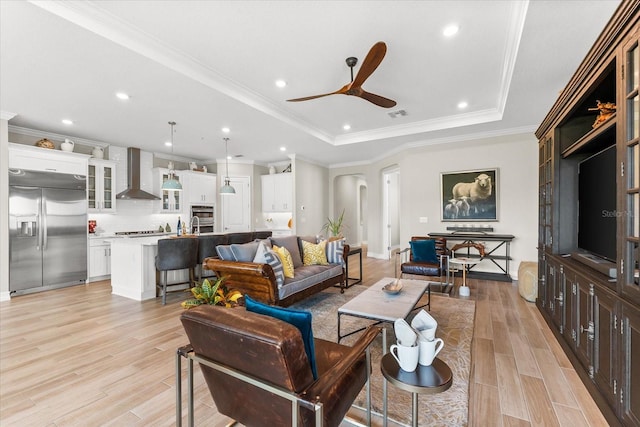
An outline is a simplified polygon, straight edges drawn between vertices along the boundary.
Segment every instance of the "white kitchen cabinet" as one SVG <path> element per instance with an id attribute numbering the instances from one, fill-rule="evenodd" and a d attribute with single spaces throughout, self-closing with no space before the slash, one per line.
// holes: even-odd
<path id="1" fill-rule="evenodd" d="M 83 175 L 87 175 L 87 164 L 90 156 L 83 154 L 43 148 L 13 143 L 9 143 L 9 168 L 61 173 Z"/>
<path id="2" fill-rule="evenodd" d="M 216 186 L 217 184 L 216 175 L 200 172 L 186 171 L 188 172 L 181 172 L 181 177 L 185 178 L 183 183 L 189 205 L 212 205 L 215 203 L 216 195 Z"/>
<path id="3" fill-rule="evenodd" d="M 261 176 L 262 182 L 262 212 L 291 212 L 293 209 L 293 192 L 291 172 L 279 174 L 265 175 Z"/>
<path id="4" fill-rule="evenodd" d="M 114 213 L 116 209 L 115 201 L 116 197 L 115 185 L 116 181 L 116 164 L 114 161 L 93 159 L 89 159 L 87 181 L 87 190 L 88 212 Z"/>
<path id="5" fill-rule="evenodd" d="M 178 172 L 175 172 L 175 177 L 183 186 L 183 191 L 176 191 L 162 190 L 162 184 L 169 179 L 169 169 L 163 168 L 153 168 L 154 180 L 154 194 L 160 194 L 161 199 L 159 202 L 159 212 L 163 213 L 182 212 L 184 209 L 183 202 L 185 185 L 184 185 L 182 177 Z"/>
<path id="6" fill-rule="evenodd" d="M 100 239 L 90 239 L 89 248 L 89 281 L 105 279 L 111 274 L 111 244 Z"/>

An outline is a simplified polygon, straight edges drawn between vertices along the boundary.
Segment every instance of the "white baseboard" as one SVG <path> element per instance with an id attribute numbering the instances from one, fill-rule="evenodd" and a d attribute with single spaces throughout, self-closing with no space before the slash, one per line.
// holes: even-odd
<path id="1" fill-rule="evenodd" d="M 0 292 L 0 302 L 7 301 L 8 301 L 11 299 L 9 290 L 4 292 Z"/>
<path id="2" fill-rule="evenodd" d="M 388 255 L 385 253 L 376 253 L 369 251 L 367 251 L 367 257 L 369 257 L 379 259 L 388 260 Z"/>

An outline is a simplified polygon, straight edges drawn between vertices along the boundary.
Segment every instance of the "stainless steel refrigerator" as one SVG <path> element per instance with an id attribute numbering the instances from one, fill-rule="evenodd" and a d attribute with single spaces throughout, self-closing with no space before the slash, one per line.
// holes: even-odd
<path id="1" fill-rule="evenodd" d="M 87 276 L 87 221 L 86 176 L 23 170 L 19 169 L 9 169 L 9 216 L 10 254 L 9 289 L 12 294 L 85 283 Z"/>

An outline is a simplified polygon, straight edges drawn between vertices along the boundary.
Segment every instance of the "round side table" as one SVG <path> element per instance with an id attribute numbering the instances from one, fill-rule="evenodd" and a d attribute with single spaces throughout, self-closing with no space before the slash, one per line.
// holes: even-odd
<path id="1" fill-rule="evenodd" d="M 381 371 L 386 381 L 399 388 L 408 391 L 412 393 L 412 426 L 418 427 L 418 394 L 434 394 L 448 390 L 452 384 L 453 375 L 449 366 L 439 358 L 435 358 L 431 366 L 426 366 L 419 365 L 414 372 L 407 372 L 401 369 L 399 365 L 391 353 L 386 353 L 381 360 Z M 384 417 L 383 422 L 385 427 L 387 424 L 387 397 L 385 394 L 384 399 Z"/>
<path id="2" fill-rule="evenodd" d="M 466 274 L 468 266 L 472 264 L 477 264 L 480 260 L 471 258 L 463 257 L 454 257 L 449 259 L 450 263 L 458 264 L 462 266 L 463 276 L 462 284 L 458 291 L 460 296 L 470 296 L 470 290 L 466 282 Z"/>

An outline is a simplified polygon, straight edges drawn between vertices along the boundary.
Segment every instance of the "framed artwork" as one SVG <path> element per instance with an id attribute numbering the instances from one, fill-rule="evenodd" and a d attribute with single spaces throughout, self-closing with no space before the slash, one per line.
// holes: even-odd
<path id="1" fill-rule="evenodd" d="M 451 172 L 441 173 L 441 215 L 442 221 L 497 221 L 498 208 L 497 204 L 498 196 L 498 168 L 492 169 Z"/>

